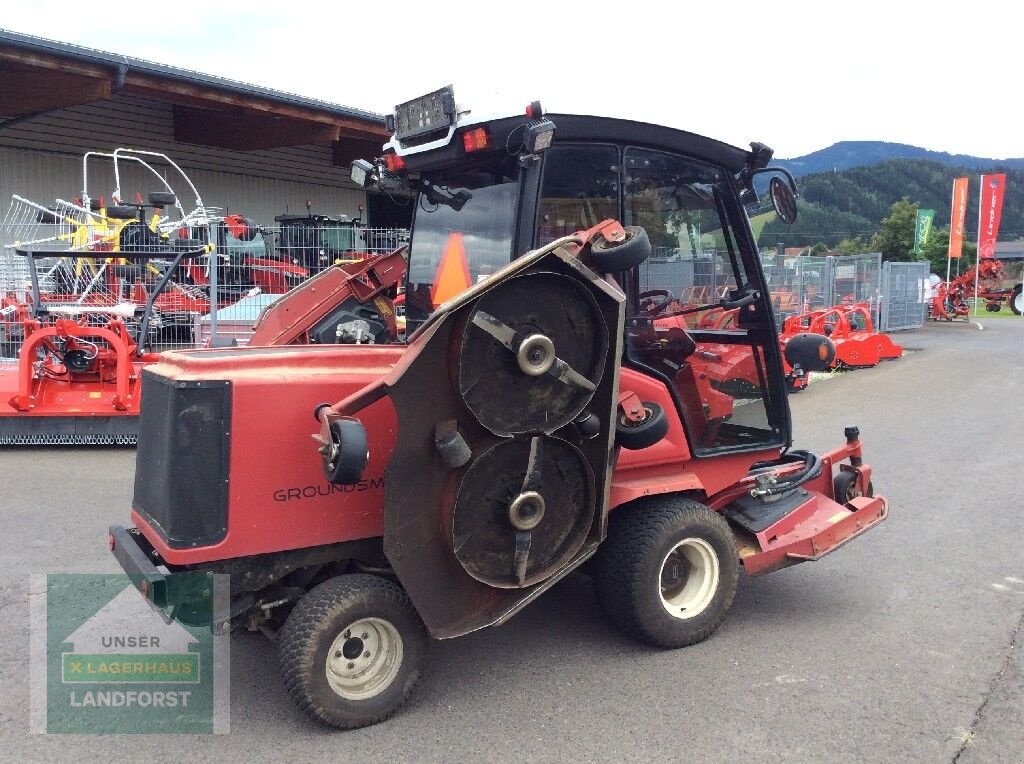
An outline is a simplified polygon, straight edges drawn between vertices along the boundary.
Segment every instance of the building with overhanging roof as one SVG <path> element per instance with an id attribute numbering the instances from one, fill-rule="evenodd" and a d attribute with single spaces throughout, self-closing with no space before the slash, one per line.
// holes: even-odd
<path id="1" fill-rule="evenodd" d="M 371 226 L 407 226 L 409 210 L 384 195 L 367 194 L 349 181 L 351 159 L 378 155 L 387 136 L 382 115 L 192 71 L 46 39 L 0 30 L 0 198 L 7 200 L 12 193 L 41 201 L 76 198 L 82 191 L 82 155 L 88 151 L 109 151 L 121 147 L 161 152 L 171 157 L 192 177 L 206 205 L 247 215 L 269 225 L 277 214 L 305 214 L 307 199 L 316 214 L 356 216 L 364 205 Z M 112 192 L 112 174 L 89 166 L 89 196 L 96 198 Z M 122 193 L 157 191 L 141 175 L 122 184 Z"/>

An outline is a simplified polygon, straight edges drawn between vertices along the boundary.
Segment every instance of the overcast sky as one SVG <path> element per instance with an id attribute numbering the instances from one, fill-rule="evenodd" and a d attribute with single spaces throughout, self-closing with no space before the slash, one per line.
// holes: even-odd
<path id="1" fill-rule="evenodd" d="M 802 155 L 841 140 L 885 140 L 992 158 L 1024 157 L 1021 72 L 1024 67 L 1024 6 L 1016 0 L 803 2 L 653 1 L 521 2 L 334 2 L 263 0 L 100 5 L 52 0 L 5 3 L 0 27 L 213 74 L 382 113 L 398 103 L 452 82 L 460 105 L 478 112 L 518 112 L 529 100 L 540 99 L 547 110 L 623 116 L 670 125 L 745 146 L 753 139 L 772 145 L 780 158 Z"/>

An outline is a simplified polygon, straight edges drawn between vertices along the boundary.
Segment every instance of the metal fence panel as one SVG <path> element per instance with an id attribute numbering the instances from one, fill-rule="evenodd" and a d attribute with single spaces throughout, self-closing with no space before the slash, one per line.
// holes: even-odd
<path id="1" fill-rule="evenodd" d="M 785 257 L 775 254 L 762 254 L 762 262 L 778 323 L 790 316 L 839 305 L 850 305 L 856 303 L 868 303 L 872 314 L 877 316 L 881 291 L 881 257 L 879 253 L 846 256 L 801 256 Z"/>
<path id="2" fill-rule="evenodd" d="M 146 349 L 159 350 L 200 347 L 213 335 L 224 334 L 244 345 L 260 312 L 285 292 L 328 267 L 394 251 L 408 241 L 408 230 L 372 228 L 350 223 L 323 224 L 311 219 L 287 225 L 240 228 L 214 221 L 198 238 L 216 245 L 216 254 L 180 264 L 157 301 L 147 331 Z M 40 289 L 44 302 L 51 308 L 57 303 L 79 306 L 77 314 L 91 313 L 90 321 L 101 323 L 112 307 L 141 306 L 171 261 L 157 259 L 125 263 L 117 258 L 117 232 L 94 257 L 73 259 L 61 256 L 61 251 L 92 251 L 88 244 L 77 246 L 78 241 L 93 242 L 99 239 L 46 222 L 45 209 L 16 198 L 0 223 L 0 357 L 15 358 L 24 335 L 20 323 L 14 319 L 18 305 L 32 302 L 27 259 L 14 254 L 14 243 L 30 244 L 32 249 L 55 249 L 54 257 L 37 261 Z"/>
<path id="3" fill-rule="evenodd" d="M 881 331 L 891 331 L 921 327 L 926 322 L 928 307 L 927 296 L 929 273 L 929 264 L 925 262 L 886 262 L 883 266 L 880 326 Z"/>

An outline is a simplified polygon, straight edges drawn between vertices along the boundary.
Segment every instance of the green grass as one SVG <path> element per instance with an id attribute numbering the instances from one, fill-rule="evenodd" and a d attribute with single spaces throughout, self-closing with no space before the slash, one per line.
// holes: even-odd
<path id="1" fill-rule="evenodd" d="M 972 311 L 971 317 L 980 319 L 991 318 L 1014 318 L 1021 320 L 1022 317 L 1013 313 L 1010 308 L 1007 301 L 1002 302 L 999 312 L 989 312 L 985 310 L 984 302 L 979 299 L 976 311 Z"/>
<path id="2" fill-rule="evenodd" d="M 756 216 L 750 219 L 755 241 L 759 241 L 764 227 L 776 218 L 776 214 L 773 209 L 769 211 Z"/>

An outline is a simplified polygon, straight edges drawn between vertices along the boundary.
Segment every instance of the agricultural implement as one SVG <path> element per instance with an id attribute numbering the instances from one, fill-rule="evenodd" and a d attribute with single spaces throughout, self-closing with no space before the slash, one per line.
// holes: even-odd
<path id="1" fill-rule="evenodd" d="M 985 307 L 988 312 L 998 312 L 1005 299 L 1014 314 L 1021 315 L 1024 310 L 1024 285 L 1019 283 L 1011 287 L 1005 286 L 1005 269 L 1002 261 L 990 258 L 979 259 L 977 264 L 951 281 L 939 283 L 930 305 L 930 319 L 935 320 L 945 320 L 950 321 L 958 319 L 968 320 L 970 312 L 969 298 L 973 295 L 977 284 L 977 297 L 985 301 Z"/>
<path id="2" fill-rule="evenodd" d="M 0 444 L 118 444 L 135 442 L 139 408 L 141 367 L 156 360 L 156 351 L 166 344 L 191 337 L 195 317 L 211 312 L 210 274 L 221 273 L 224 284 L 217 290 L 219 306 L 240 297 L 233 283 L 258 271 L 269 289 L 290 287 L 289 278 L 305 278 L 305 270 L 292 264 L 253 256 L 233 257 L 225 242 L 230 230 L 251 241 L 259 231 L 248 220 L 221 216 L 204 205 L 190 178 L 168 156 L 120 148 L 112 153 L 90 152 L 83 157 L 83 189 L 80 198 L 44 206 L 15 195 L 3 222 L 5 271 L 9 283 L 0 310 L 1 354 L 0 371 Z M 142 168 L 162 189 L 128 204 L 120 200 L 124 167 Z M 89 168 L 96 160 L 112 163 L 115 187 L 109 203 L 89 196 Z M 154 158 L 175 170 L 196 200 L 188 211 L 164 176 L 151 164 Z"/>
<path id="3" fill-rule="evenodd" d="M 349 729 L 385 720 L 406 700 L 425 669 L 428 637 L 452 638 L 504 622 L 589 559 L 601 606 L 614 624 L 640 641 L 670 649 L 710 637 L 732 604 L 740 566 L 753 576 L 822 557 L 869 530 L 887 517 L 887 502 L 874 494 L 857 427 L 846 427 L 842 445 L 823 455 L 793 449 L 782 357 L 766 286 L 741 195 L 755 194 L 754 176 L 771 171 L 769 193 L 780 218 L 796 219 L 793 178 L 769 167 L 771 150 L 757 143 L 748 151 L 678 130 L 622 120 L 543 114 L 535 102 L 524 116 L 474 122 L 459 114 L 450 88 L 396 108 L 393 137 L 378 160 L 353 163 L 353 181 L 387 190 L 406 188 L 417 195 L 405 280 L 407 336 L 382 343 L 302 344 L 304 330 L 338 302 L 315 306 L 310 280 L 265 316 L 259 329 L 294 345 L 167 352 L 143 373 L 144 396 L 130 527 L 111 527 L 109 548 L 145 598 L 172 617 L 221 629 L 261 630 L 277 639 L 285 685 L 299 707 L 323 723 Z M 676 247 L 721 246 L 735 285 L 724 298 L 684 309 L 657 295 L 646 267 L 654 239 L 665 248 L 686 220 L 702 233 L 678 236 Z M 828 365 L 835 348 L 825 336 L 806 333 L 786 343 L 791 365 L 814 371 Z M 725 346 L 746 353 L 754 373 L 721 371 L 722 382 L 708 383 L 709 354 Z M 215 574 L 230 574 L 230 600 L 210 605 L 199 595 Z M 700 328 L 701 313 L 734 311 L 736 320 L 721 328 Z M 672 253 L 665 278 L 680 282 L 686 260 Z M 346 297 L 362 281 L 334 274 Z"/>
<path id="4" fill-rule="evenodd" d="M 831 339 L 836 349 L 832 368 L 841 369 L 863 368 L 876 366 L 883 360 L 892 360 L 902 356 L 902 347 L 893 342 L 886 333 L 875 331 L 869 303 L 857 303 L 845 306 L 839 306 L 788 317 L 784 322 L 780 338 L 783 346 L 793 338 L 805 333 L 823 334 Z"/>

